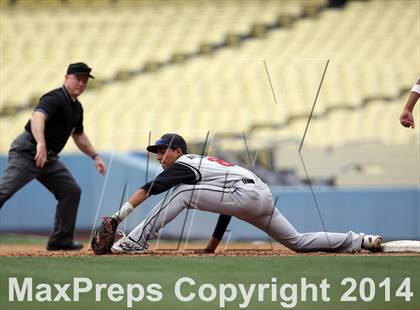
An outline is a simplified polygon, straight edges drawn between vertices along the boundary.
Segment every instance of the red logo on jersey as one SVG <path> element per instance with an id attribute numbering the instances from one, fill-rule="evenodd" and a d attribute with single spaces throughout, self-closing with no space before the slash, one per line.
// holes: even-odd
<path id="1" fill-rule="evenodd" d="M 233 163 L 222 160 L 215 157 L 208 156 L 207 158 L 209 161 L 216 162 L 223 166 L 227 167 L 231 167 L 235 165 Z"/>

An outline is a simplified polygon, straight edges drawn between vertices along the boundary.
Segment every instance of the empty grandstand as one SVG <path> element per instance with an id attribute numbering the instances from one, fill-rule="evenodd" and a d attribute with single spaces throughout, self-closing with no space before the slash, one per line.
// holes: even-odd
<path id="1" fill-rule="evenodd" d="M 419 184 L 419 126 L 412 130 L 401 127 L 398 118 L 411 86 L 417 79 L 420 71 L 420 52 L 419 1 L 385 0 L 351 1 L 339 8 L 330 8 L 327 1 L 259 0 L 139 1 L 120 0 L 112 1 L 2 1 L 0 15 L 1 42 L 0 105 L 1 153 L 6 153 L 13 138 L 21 131 L 40 95 L 61 84 L 67 63 L 82 60 L 91 66 L 97 78 L 81 99 L 84 105 L 86 130 L 101 152 L 144 151 L 150 132 L 153 140 L 165 132 L 180 132 L 200 149 L 208 131 L 212 133 L 212 152 L 240 159 L 243 164 L 251 164 L 245 151 L 258 152 L 256 169 L 268 180 L 280 184 L 304 184 L 308 181 L 298 157 L 298 150 L 327 59 L 329 64 L 302 150 L 314 182 L 339 185 L 388 185 L 403 186 Z M 70 143 L 64 151 L 71 153 L 77 149 Z M 414 111 L 418 121 L 419 108 Z"/>

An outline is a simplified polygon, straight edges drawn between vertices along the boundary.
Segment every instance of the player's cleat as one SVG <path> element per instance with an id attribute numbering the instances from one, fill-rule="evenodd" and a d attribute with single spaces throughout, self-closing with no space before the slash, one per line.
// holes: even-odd
<path id="1" fill-rule="evenodd" d="M 368 250 L 373 251 L 377 251 L 381 249 L 383 239 L 381 236 L 377 235 L 365 235 L 363 238 L 362 244 L 362 248 Z"/>
<path id="2" fill-rule="evenodd" d="M 129 237 L 124 235 L 121 239 L 114 243 L 114 244 L 111 249 L 111 252 L 115 254 L 136 254 L 143 253 L 147 251 L 147 248 L 142 246 L 133 240 Z"/>

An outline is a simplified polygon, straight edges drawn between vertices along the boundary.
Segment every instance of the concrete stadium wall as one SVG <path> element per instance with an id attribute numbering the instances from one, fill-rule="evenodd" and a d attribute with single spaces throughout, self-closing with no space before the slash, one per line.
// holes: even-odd
<path id="1" fill-rule="evenodd" d="M 420 188 L 363 188 L 341 189 L 321 187 L 314 190 L 327 231 L 339 232 L 351 231 L 382 234 L 387 240 L 404 239 L 420 239 Z M 108 154 L 104 157 L 110 169 L 106 178 L 97 174 L 91 160 L 85 156 L 77 155 L 65 155 L 61 158 L 82 188 L 82 195 L 77 222 L 77 230 L 91 230 L 100 217 L 114 213 L 118 208 L 125 182 L 127 182 L 127 196 L 146 182 L 146 159 L 123 155 L 117 155 L 112 158 Z M 17 192 L 0 210 L 0 231 L 46 231 L 51 230 L 54 218 L 55 198 L 35 180 Z M 316 206 L 309 188 L 291 188 L 272 186 L 273 196 L 279 196 L 277 207 L 300 232 L 323 231 L 323 229 Z M 209 238 L 217 220 L 217 215 L 189 209 L 183 237 L 190 231 L 190 238 Z M 268 240 L 266 234 L 246 223 L 234 218 L 229 227 L 228 237 L 232 239 L 245 239 Z M 145 204 L 135 210 L 121 226 L 124 230 L 129 230 L 142 220 L 147 213 L 162 197 L 151 197 Z M 188 211 L 184 212 L 165 228 L 162 236 L 178 238 Z M 148 181 L 159 172 L 160 167 L 153 163 L 149 168 Z M 7 162 L 7 158 L 3 156 L 0 160 L 0 168 L 2 173 Z"/>

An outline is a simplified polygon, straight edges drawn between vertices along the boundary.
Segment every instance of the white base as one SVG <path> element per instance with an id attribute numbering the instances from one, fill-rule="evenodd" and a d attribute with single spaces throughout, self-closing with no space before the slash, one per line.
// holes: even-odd
<path id="1" fill-rule="evenodd" d="M 385 252 L 420 252 L 420 241 L 416 240 L 397 240 L 399 241 L 395 241 L 387 242 L 382 244 L 382 251 Z"/>

